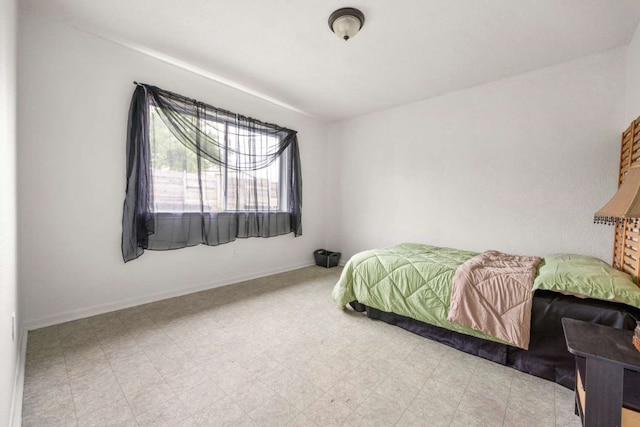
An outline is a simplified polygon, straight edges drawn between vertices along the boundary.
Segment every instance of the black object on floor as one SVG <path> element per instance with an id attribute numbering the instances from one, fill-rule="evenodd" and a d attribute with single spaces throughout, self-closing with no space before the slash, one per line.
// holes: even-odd
<path id="1" fill-rule="evenodd" d="M 336 252 L 328 251 L 324 249 L 319 249 L 315 251 L 314 250 L 314 254 L 316 265 L 324 267 L 329 268 L 337 266 L 340 258 L 341 254 L 340 252 Z"/>

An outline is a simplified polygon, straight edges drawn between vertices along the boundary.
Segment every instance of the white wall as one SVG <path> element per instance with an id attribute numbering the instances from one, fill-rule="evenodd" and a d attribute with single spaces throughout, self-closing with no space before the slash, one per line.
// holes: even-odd
<path id="1" fill-rule="evenodd" d="M 21 17 L 19 49 L 19 183 L 20 283 L 24 297 L 24 317 L 30 326 L 40 326 L 153 299 L 313 263 L 310 252 L 318 246 L 343 251 L 345 258 L 360 250 L 409 240 L 476 250 L 491 248 L 520 253 L 579 252 L 610 259 L 612 229 L 592 224 L 592 213 L 614 193 L 619 133 L 628 123 L 625 111 L 637 110 L 625 96 L 626 49 L 619 49 L 440 97 L 329 125 L 329 134 L 323 124 L 109 42 L 53 22 L 27 15 Z M 304 174 L 304 237 L 242 240 L 217 247 L 202 246 L 169 252 L 147 252 L 140 258 L 125 265 L 120 258 L 121 207 L 124 189 L 124 155 L 126 116 L 134 80 L 148 82 L 227 109 L 299 130 Z M 640 87 L 638 76 L 638 31 L 629 49 L 627 85 Z"/>
<path id="2" fill-rule="evenodd" d="M 0 7 L 0 425 L 10 425 L 12 413 L 12 404 L 14 400 L 18 403 L 16 411 L 20 411 L 20 397 L 12 395 L 19 392 L 15 386 L 18 367 L 20 337 L 16 336 L 12 341 L 12 313 L 20 314 L 18 310 L 16 255 L 16 162 L 15 158 L 16 144 L 16 55 L 17 23 L 16 14 L 17 4 L 15 0 L 0 0 Z M 19 332 L 19 316 L 17 322 Z"/>
<path id="3" fill-rule="evenodd" d="M 416 103 L 333 124 L 328 131 L 333 155 L 331 163 L 336 195 L 331 210 L 336 212 L 337 225 L 329 236 L 328 247 L 343 251 L 347 257 L 360 250 L 406 242 L 418 242 L 479 251 L 493 249 L 519 254 L 542 255 L 558 252 L 570 252 L 594 255 L 610 261 L 612 245 L 612 228 L 592 224 L 594 214 L 615 192 L 620 133 L 627 125 L 623 119 L 626 52 L 623 48 Z"/>
<path id="4" fill-rule="evenodd" d="M 20 24 L 19 55 L 19 116 L 20 141 L 18 151 L 19 183 L 19 274 L 25 305 L 24 321 L 31 327 L 59 322 L 167 296 L 313 264 L 312 252 L 324 243 L 324 206 L 325 127 L 322 123 L 115 44 L 57 23 L 22 14 Z M 298 130 L 303 172 L 303 237 L 289 235 L 266 239 L 253 238 L 215 247 L 201 246 L 166 252 L 147 251 L 139 259 L 123 264 L 120 251 L 122 206 L 125 186 L 125 139 L 128 107 L 134 89 L 133 80 L 152 84 L 235 112 Z"/>
<path id="5" fill-rule="evenodd" d="M 625 116 L 627 125 L 640 116 L 640 24 L 639 24 L 631 41 L 627 48 L 628 52 L 627 74 L 626 103 L 626 112 Z"/>

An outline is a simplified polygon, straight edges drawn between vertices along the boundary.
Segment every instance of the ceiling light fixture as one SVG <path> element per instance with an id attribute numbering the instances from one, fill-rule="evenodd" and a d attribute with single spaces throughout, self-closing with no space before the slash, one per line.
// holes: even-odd
<path id="1" fill-rule="evenodd" d="M 365 19 L 364 15 L 360 10 L 353 8 L 342 8 L 333 12 L 330 16 L 328 22 L 331 29 L 336 35 L 346 41 L 353 37 L 357 34 L 364 24 Z"/>

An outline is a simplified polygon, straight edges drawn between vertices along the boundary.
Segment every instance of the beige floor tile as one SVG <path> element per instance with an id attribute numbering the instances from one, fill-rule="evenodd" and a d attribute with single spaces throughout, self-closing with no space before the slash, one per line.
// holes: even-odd
<path id="1" fill-rule="evenodd" d="M 186 410 L 178 399 L 174 398 L 156 406 L 147 412 L 141 414 L 136 417 L 137 422 L 140 427 L 155 426 L 182 426 L 191 415 Z"/>
<path id="2" fill-rule="evenodd" d="M 362 361 L 360 366 L 369 368 L 379 373 L 384 376 L 388 376 L 392 375 L 398 368 L 403 361 L 399 359 L 391 360 L 385 357 L 381 357 L 376 354 L 368 358 L 364 361 Z"/>
<path id="3" fill-rule="evenodd" d="M 196 422 L 194 418 L 195 417 L 190 417 L 176 425 L 176 427 L 201 427 L 201 425 Z"/>
<path id="4" fill-rule="evenodd" d="M 99 337 L 98 339 L 103 350 L 108 360 L 113 361 L 129 357 L 131 355 L 137 354 L 142 352 L 142 348 L 139 348 L 134 338 L 129 335 L 125 330 L 121 330 L 108 337 Z"/>
<path id="5" fill-rule="evenodd" d="M 423 395 L 427 398 L 439 400 L 453 404 L 458 405 L 465 393 L 468 385 L 468 379 L 461 381 L 453 378 L 439 377 L 435 375 L 429 378 L 420 392 L 418 396 Z"/>
<path id="6" fill-rule="evenodd" d="M 431 379 L 442 382 L 446 382 L 451 385 L 455 385 L 459 388 L 466 388 L 470 383 L 475 371 L 475 367 L 468 367 L 468 368 L 457 366 L 449 363 L 449 358 L 441 362 L 431 375 Z"/>
<path id="7" fill-rule="evenodd" d="M 298 415 L 295 418 L 287 424 L 287 427 L 312 427 L 317 425 L 310 419 L 303 414 L 302 413 Z"/>
<path id="8" fill-rule="evenodd" d="M 116 359 L 112 359 L 109 364 L 120 381 L 121 379 L 124 381 L 128 378 L 133 377 L 143 377 L 146 375 L 150 375 L 153 373 L 159 374 L 151 360 L 142 352 L 136 352 L 134 353 L 130 353 L 125 356 Z"/>
<path id="9" fill-rule="evenodd" d="M 155 407 L 176 397 L 176 396 L 166 382 L 161 377 L 158 379 L 135 383 L 133 382 L 126 387 L 121 383 L 122 389 L 127 400 L 135 416 L 137 416 L 149 411 Z"/>
<path id="10" fill-rule="evenodd" d="M 153 365 L 149 363 L 142 363 L 139 369 L 135 369 L 130 366 L 125 368 L 119 367 L 114 367 L 113 371 L 124 392 L 129 393 L 142 389 L 150 385 L 165 382 L 163 377 Z"/>
<path id="11" fill-rule="evenodd" d="M 259 352 L 252 355 L 243 361 L 243 367 L 247 369 L 250 373 L 257 377 L 261 376 L 273 369 L 279 365 L 279 363 L 264 352 Z"/>
<path id="12" fill-rule="evenodd" d="M 84 330 L 80 330 L 72 334 L 65 336 L 61 336 L 61 345 L 65 354 L 78 351 L 78 349 L 86 348 L 99 347 L 99 342 L 94 330 L 92 329 L 88 329 Z"/>
<path id="13" fill-rule="evenodd" d="M 400 378 L 388 375 L 376 389 L 376 392 L 387 399 L 400 407 L 406 408 L 413 400 L 416 397 L 420 390 Z"/>
<path id="14" fill-rule="evenodd" d="M 525 393 L 531 395 L 546 395 L 553 396 L 555 383 L 515 370 L 513 372 L 512 387 Z"/>
<path id="15" fill-rule="evenodd" d="M 575 415 L 570 415 L 566 414 L 568 415 L 563 415 L 557 418 L 556 421 L 556 427 L 581 427 L 582 425 L 581 421 L 579 416 Z"/>
<path id="16" fill-rule="evenodd" d="M 67 381 L 62 383 L 46 384 L 32 384 L 29 388 L 24 390 L 23 401 L 23 415 L 29 415 L 37 413 L 55 413 L 60 410 L 64 412 L 69 408 L 74 408 L 73 404 L 73 400 L 70 387 Z"/>
<path id="17" fill-rule="evenodd" d="M 113 315 L 109 321 L 92 322 L 92 327 L 99 341 L 107 341 L 112 338 L 123 337 L 130 337 L 130 336 L 124 324 Z"/>
<path id="18" fill-rule="evenodd" d="M 451 427 L 467 427 L 471 426 L 478 427 L 502 427 L 504 420 L 504 414 L 499 414 L 492 412 L 486 412 L 482 411 L 478 412 L 467 412 L 459 409 L 454 416 L 450 424 Z"/>
<path id="19" fill-rule="evenodd" d="M 194 420 L 201 426 L 234 427 L 256 426 L 256 424 L 242 408 L 237 405 L 231 398 L 227 396 L 219 400 L 204 410 L 193 415 Z"/>
<path id="20" fill-rule="evenodd" d="M 181 370 L 188 369 L 199 364 L 190 357 L 179 347 L 173 343 L 169 342 L 162 345 L 144 349 L 144 353 L 158 370 L 161 374 L 171 374 Z"/>
<path id="21" fill-rule="evenodd" d="M 574 404 L 575 400 L 573 391 L 554 383 L 555 410 L 556 422 L 557 427 L 579 427 L 581 424 L 579 416 L 575 414 L 575 408 Z"/>
<path id="22" fill-rule="evenodd" d="M 64 359 L 70 375 L 75 376 L 82 376 L 88 371 L 95 369 L 99 365 L 109 366 L 109 363 L 107 358 L 98 342 L 97 341 L 88 345 L 69 348 L 64 348 Z"/>
<path id="23" fill-rule="evenodd" d="M 405 407 L 401 407 L 375 391 L 365 399 L 365 400 L 355 411 L 356 415 L 369 425 L 376 426 L 389 426 L 393 425 L 398 421 L 405 411 Z"/>
<path id="24" fill-rule="evenodd" d="M 361 405 L 368 397 L 372 392 L 372 390 L 361 386 L 359 383 L 348 380 L 342 380 L 333 386 L 324 396 L 347 405 L 352 411 Z"/>
<path id="25" fill-rule="evenodd" d="M 274 395 L 261 405 L 249 413 L 249 417 L 259 426 L 269 427 L 270 426 L 285 426 L 291 421 L 300 413 L 291 403 L 277 395 Z"/>
<path id="26" fill-rule="evenodd" d="M 338 310 L 329 296 L 341 270 L 312 267 L 234 285 L 210 290 L 37 330 L 28 333 L 23 410 L 23 425 L 50 426 L 81 425 L 176 425 L 180 426 L 257 425 L 379 425 L 419 426 L 460 425 L 536 425 L 579 426 L 579 418 L 573 414 L 573 391 L 459 351 L 381 322 L 372 321 L 352 310 Z"/>
<path id="27" fill-rule="evenodd" d="M 323 395 L 324 391 L 309 381 L 297 375 L 290 383 L 265 383 L 266 385 L 292 405 L 299 412 L 307 407 Z"/>
<path id="28" fill-rule="evenodd" d="M 65 427 L 78 426 L 73 405 L 73 403 L 69 401 L 54 408 L 51 407 L 43 411 L 26 414 L 23 413 L 22 426 L 25 427 Z"/>
<path id="29" fill-rule="evenodd" d="M 291 370 L 286 367 L 288 366 L 278 364 L 273 368 L 269 370 L 258 378 L 270 388 L 278 387 L 282 386 L 283 387 L 292 382 L 296 380 L 299 376 Z"/>
<path id="30" fill-rule="evenodd" d="M 318 399 L 303 411 L 303 414 L 309 419 L 319 426 L 339 426 L 346 422 L 353 410 L 349 405 L 339 400 L 332 398 L 330 394 L 326 394 Z"/>
<path id="31" fill-rule="evenodd" d="M 316 371 L 308 374 L 305 378 L 319 388 L 324 391 L 328 391 L 336 384 L 344 379 L 347 374 L 342 374 L 339 370 L 324 366 Z"/>
<path id="32" fill-rule="evenodd" d="M 363 387 L 374 390 L 385 378 L 384 374 L 372 367 L 363 364 L 355 367 L 345 378 L 352 381 L 359 383 Z"/>
<path id="33" fill-rule="evenodd" d="M 465 390 L 460 388 L 456 384 L 451 385 L 445 382 L 432 381 L 428 382 L 413 400 L 409 403 L 408 409 L 415 415 L 423 419 L 432 420 L 444 419 L 448 420 L 452 419 L 457 409 Z"/>
<path id="34" fill-rule="evenodd" d="M 44 338 L 38 341 L 28 338 L 28 343 L 26 353 L 26 360 L 28 361 L 36 359 L 45 359 L 53 357 L 57 355 L 63 355 L 62 343 L 58 335 L 50 338 Z"/>
<path id="35" fill-rule="evenodd" d="M 28 331 L 28 339 L 30 344 L 34 345 L 38 345 L 43 342 L 56 341 L 60 341 L 60 334 L 58 325 L 51 326 L 42 328 Z"/>
<path id="36" fill-rule="evenodd" d="M 175 370 L 168 373 L 161 374 L 167 383 L 176 394 L 179 394 L 187 391 L 197 386 L 210 381 L 209 377 L 205 370 L 201 367 L 194 364 L 179 370 Z"/>
<path id="37" fill-rule="evenodd" d="M 456 405 L 442 404 L 437 404 L 432 401 L 428 401 L 423 404 L 419 405 L 412 403 L 409 407 L 406 412 L 412 412 L 407 417 L 408 420 L 416 418 L 423 421 L 427 426 L 448 426 L 451 422 L 457 410 Z"/>
<path id="38" fill-rule="evenodd" d="M 289 339 L 274 346 L 264 353 L 271 359 L 281 364 L 287 365 L 290 361 L 296 362 L 299 358 L 299 345 L 296 339 L 289 338 Z"/>
<path id="39" fill-rule="evenodd" d="M 438 365 L 434 364 L 430 369 L 422 368 L 418 370 L 404 361 L 401 361 L 395 368 L 395 370 L 389 375 L 402 380 L 413 387 L 419 389 L 423 388 L 431 376 L 431 375 Z"/>
<path id="40" fill-rule="evenodd" d="M 517 371 L 515 369 L 509 368 L 494 362 L 484 359 L 479 358 L 474 374 L 474 378 L 495 382 L 510 383 Z"/>
<path id="41" fill-rule="evenodd" d="M 454 421 L 459 418 L 458 414 L 462 413 L 466 415 L 472 415 L 476 418 L 484 421 L 492 425 L 495 423 L 501 424 L 504 418 L 507 402 L 507 397 L 499 395 L 482 392 L 481 390 L 475 390 L 467 389 L 458 406 L 458 410 L 454 417 Z"/>
<path id="42" fill-rule="evenodd" d="M 94 316 L 87 318 L 88 321 L 92 328 L 97 331 L 103 329 L 121 328 L 124 326 L 122 322 L 119 318 L 116 312 L 110 312 L 108 313 L 102 314 Z"/>
<path id="43" fill-rule="evenodd" d="M 79 363 L 71 367 L 68 367 L 68 380 L 72 387 L 72 389 L 98 383 L 98 381 L 103 379 L 106 377 L 113 377 L 115 380 L 115 376 L 109 364 L 106 360 L 89 360 L 81 364 Z"/>
<path id="44" fill-rule="evenodd" d="M 161 329 L 176 345 L 180 346 L 184 345 L 188 343 L 195 342 L 204 338 L 202 334 L 197 331 L 192 329 L 188 324 L 184 323 L 174 323 L 167 326 L 162 327 Z"/>
<path id="45" fill-rule="evenodd" d="M 337 353 L 323 358 L 322 355 L 316 355 L 316 359 L 328 366 L 341 376 L 341 378 L 344 378 L 360 364 L 358 361 L 347 359 L 342 358 L 338 351 Z"/>
<path id="46" fill-rule="evenodd" d="M 254 410 L 269 401 L 275 399 L 276 393 L 259 380 L 257 379 L 242 386 L 230 394 L 230 397 L 244 410 L 248 413 Z"/>
<path id="47" fill-rule="evenodd" d="M 406 410 L 396 425 L 398 427 L 448 427 L 451 421 L 452 416 L 446 415 L 447 414 L 430 413 L 429 418 L 421 417 L 408 410 Z"/>
<path id="48" fill-rule="evenodd" d="M 58 325 L 59 334 L 64 341 L 74 336 L 82 335 L 84 333 L 93 329 L 91 325 L 90 318 L 85 318 L 77 320 L 63 323 Z"/>
<path id="49" fill-rule="evenodd" d="M 555 398 L 554 394 L 531 394 L 525 389 L 520 389 L 516 387 L 511 387 L 508 402 L 508 408 L 514 409 L 518 413 L 523 413 L 530 414 L 533 418 L 544 414 L 548 416 L 555 417 Z"/>
<path id="50" fill-rule="evenodd" d="M 76 410 L 76 412 L 79 417 L 85 414 L 94 412 L 108 404 L 121 400 L 125 397 L 119 384 L 114 375 L 111 371 L 106 371 L 104 375 L 92 377 L 87 382 L 87 378 L 71 382 L 71 389 Z"/>
<path id="51" fill-rule="evenodd" d="M 155 349 L 156 348 L 161 347 L 167 344 L 174 344 L 165 333 L 149 320 L 144 320 L 137 322 L 135 320 L 130 322 L 123 322 L 129 334 L 143 350 Z"/>
<path id="52" fill-rule="evenodd" d="M 245 368 L 241 367 L 236 367 L 228 369 L 216 375 L 217 370 L 213 369 L 209 366 L 208 373 L 210 378 L 222 389 L 228 394 L 232 393 L 255 380 L 255 376 Z"/>
<path id="53" fill-rule="evenodd" d="M 187 411 L 191 414 L 195 414 L 204 410 L 218 401 L 226 397 L 226 393 L 217 385 L 211 380 L 207 379 L 207 380 L 190 389 L 178 394 L 178 397 Z"/>
<path id="54" fill-rule="evenodd" d="M 404 361 L 412 352 L 416 345 L 414 340 L 405 339 L 403 334 L 403 338 L 393 337 L 381 347 L 376 350 L 376 354 L 378 357 L 386 359 L 390 361 Z M 413 336 L 414 335 L 406 331 L 406 334 Z"/>
<path id="55" fill-rule="evenodd" d="M 86 413 L 82 415 L 78 414 L 78 423 L 80 427 L 119 426 L 136 426 L 137 424 L 126 399 L 121 399 L 105 405 L 92 412 Z"/>
<path id="56" fill-rule="evenodd" d="M 233 345 L 221 348 L 226 350 L 222 353 L 220 349 L 214 351 L 220 352 L 215 357 L 207 359 L 209 363 L 213 362 L 216 366 L 216 368 L 222 371 L 235 368 L 242 368 L 248 370 L 247 365 L 251 359 L 251 355 L 239 352 Z M 211 344 L 212 347 L 215 347 L 215 344 Z"/>
<path id="57" fill-rule="evenodd" d="M 244 337 L 244 330 L 253 320 L 247 318 L 241 328 L 240 326 L 237 330 L 229 333 L 224 338 L 208 336 L 207 337 L 213 344 L 216 348 L 226 350 L 238 355 L 240 355 L 245 359 L 250 358 L 258 353 L 258 350 L 252 342 Z M 240 322 L 240 319 L 236 319 L 236 322 Z"/>
<path id="58" fill-rule="evenodd" d="M 521 427 L 519 426 L 544 427 L 555 426 L 555 418 L 553 412 L 535 411 L 535 409 L 528 406 L 522 407 L 508 406 L 504 418 L 504 427 Z"/>
<path id="59" fill-rule="evenodd" d="M 403 359 L 401 364 L 405 364 L 417 373 L 428 375 L 432 373 L 436 367 L 438 367 L 442 361 L 450 351 L 450 350 L 442 345 L 438 345 L 437 347 L 426 347 L 418 345 Z"/>
<path id="60" fill-rule="evenodd" d="M 60 354 L 58 355 L 53 355 L 39 359 L 35 359 L 27 360 L 25 364 L 25 374 L 24 381 L 25 389 L 29 390 L 32 386 L 36 387 L 68 382 L 68 372 L 64 357 Z"/>

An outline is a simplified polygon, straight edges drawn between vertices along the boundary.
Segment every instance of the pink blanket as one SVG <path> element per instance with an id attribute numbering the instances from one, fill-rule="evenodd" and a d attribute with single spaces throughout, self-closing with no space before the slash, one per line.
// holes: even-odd
<path id="1" fill-rule="evenodd" d="M 482 332 L 526 350 L 529 344 L 532 297 L 533 293 L 532 288 L 538 265 L 542 261 L 540 257 L 517 256 L 494 251 L 486 251 L 466 262 L 457 269 L 453 278 L 451 299 L 448 320 Z"/>

